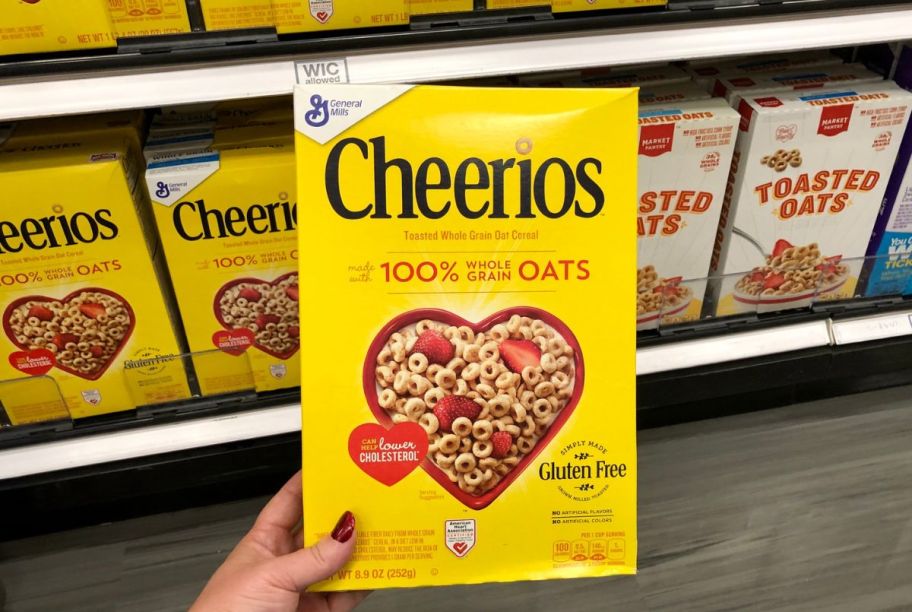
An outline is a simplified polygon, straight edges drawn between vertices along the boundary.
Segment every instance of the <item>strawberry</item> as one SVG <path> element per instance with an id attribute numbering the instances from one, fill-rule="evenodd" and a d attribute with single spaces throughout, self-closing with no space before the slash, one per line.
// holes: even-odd
<path id="1" fill-rule="evenodd" d="M 751 273 L 750 278 L 750 282 L 759 282 L 764 280 L 765 275 L 763 271 L 759 270 L 756 270 Z"/>
<path id="2" fill-rule="evenodd" d="M 782 254 L 786 250 L 793 247 L 793 245 L 787 241 L 783 239 L 779 239 L 775 244 L 772 254 L 774 256 L 778 256 Z"/>
<path id="3" fill-rule="evenodd" d="M 51 310 L 44 306 L 34 305 L 29 309 L 27 317 L 34 317 L 42 321 L 49 321 L 53 319 L 53 314 Z"/>
<path id="4" fill-rule="evenodd" d="M 451 395 L 444 397 L 438 401 L 433 410 L 434 415 L 438 418 L 440 429 L 450 432 L 454 420 L 461 417 L 465 417 L 474 422 L 478 417 L 481 411 L 480 405 L 467 397 Z"/>
<path id="5" fill-rule="evenodd" d="M 290 325 L 292 326 L 288 326 L 287 331 L 290 337 L 296 338 L 299 337 L 299 327 L 294 325 Z"/>
<path id="6" fill-rule="evenodd" d="M 106 314 L 106 310 L 103 305 L 95 303 L 87 303 L 79 306 L 79 309 L 82 314 L 90 318 L 95 319 L 102 315 Z"/>
<path id="7" fill-rule="evenodd" d="M 89 352 L 95 357 L 101 357 L 104 353 L 104 349 L 102 346 L 94 345 L 89 348 Z"/>
<path id="8" fill-rule="evenodd" d="M 763 289 L 775 289 L 782 285 L 786 281 L 785 276 L 780 273 L 773 273 L 766 277 L 763 283 Z"/>
<path id="9" fill-rule="evenodd" d="M 238 297 L 243 298 L 249 302 L 258 302 L 262 297 L 261 293 L 257 290 L 251 287 L 245 287 L 239 291 Z"/>
<path id="10" fill-rule="evenodd" d="M 299 299 L 299 294 L 298 285 L 293 285 L 286 288 L 285 292 L 289 299 L 296 301 Z"/>
<path id="11" fill-rule="evenodd" d="M 280 318 L 276 315 L 272 314 L 261 313 L 256 316 L 255 322 L 259 329 L 263 329 L 267 324 L 271 323 L 276 324 L 280 322 Z"/>
<path id="12" fill-rule="evenodd" d="M 522 373 L 523 369 L 528 366 L 539 366 L 541 358 L 541 351 L 534 343 L 528 340 L 518 340 L 508 339 L 501 342 L 499 348 L 500 355 L 509 369 L 515 373 Z"/>
<path id="13" fill-rule="evenodd" d="M 512 435 L 505 431 L 497 431 L 491 436 L 491 440 L 493 447 L 491 455 L 495 458 L 501 459 L 507 456 L 513 443 Z"/>
<path id="14" fill-rule="evenodd" d="M 435 330 L 425 330 L 418 338 L 409 354 L 422 353 L 427 357 L 429 363 L 441 365 L 445 365 L 454 357 L 455 351 L 455 346 L 439 332 Z"/>
<path id="15" fill-rule="evenodd" d="M 66 350 L 66 345 L 71 343 L 75 344 L 79 342 L 79 338 L 75 334 L 67 333 L 57 334 L 52 341 L 57 347 L 61 351 Z"/>
<path id="16" fill-rule="evenodd" d="M 831 273 L 835 272 L 837 265 L 841 262 L 842 256 L 840 255 L 836 255 L 824 259 L 824 263 L 815 266 L 815 269 L 821 271 L 825 273 Z"/>

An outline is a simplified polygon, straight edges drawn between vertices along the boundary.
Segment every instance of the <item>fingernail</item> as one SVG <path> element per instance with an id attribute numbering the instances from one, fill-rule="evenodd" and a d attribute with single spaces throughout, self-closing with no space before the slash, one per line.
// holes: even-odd
<path id="1" fill-rule="evenodd" d="M 355 518 L 351 511 L 346 511 L 340 518 L 337 523 L 330 536 L 335 540 L 341 543 L 347 542 L 351 537 L 354 531 L 355 525 Z"/>

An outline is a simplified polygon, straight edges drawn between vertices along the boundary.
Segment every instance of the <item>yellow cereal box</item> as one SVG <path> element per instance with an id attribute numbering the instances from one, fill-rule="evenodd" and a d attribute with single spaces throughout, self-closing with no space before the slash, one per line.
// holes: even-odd
<path id="1" fill-rule="evenodd" d="M 107 12 L 106 0 L 0 0 L 0 55 L 37 53 L 109 47 L 115 46 L 111 22 Z"/>
<path id="2" fill-rule="evenodd" d="M 550 6 L 553 2 L 550 0 L 487 0 L 486 5 L 487 9 L 500 9 L 515 8 L 535 6 Z"/>
<path id="3" fill-rule="evenodd" d="M 116 38 L 187 33 L 191 31 L 185 0 L 107 0 Z"/>
<path id="4" fill-rule="evenodd" d="M 434 14 L 472 11 L 474 7 L 474 0 L 410 0 L 409 6 L 410 14 L 415 15 Z"/>
<path id="5" fill-rule="evenodd" d="M 290 134 L 272 141 L 216 146 L 201 150 L 165 153 L 149 158 L 146 180 L 190 348 L 195 353 L 219 349 L 250 365 L 257 390 L 268 390 L 296 386 L 299 382 L 299 340 L 294 149 Z M 212 394 L 237 390 L 247 383 L 234 376 L 226 376 L 221 365 L 194 361 L 203 393 Z"/>
<path id="6" fill-rule="evenodd" d="M 89 135 L 122 136 L 130 139 L 131 150 L 138 150 L 141 145 L 141 138 L 144 122 L 144 113 L 140 111 L 116 111 L 86 115 L 43 118 L 0 124 L 0 146 L 11 146 L 29 141 L 70 138 Z"/>
<path id="7" fill-rule="evenodd" d="M 199 0 L 205 25 L 207 31 L 211 31 L 276 26 L 275 17 L 273 9 L 272 0 Z"/>
<path id="8" fill-rule="evenodd" d="M 553 12 L 557 13 L 562 12 L 577 12 L 610 9 L 631 9 L 667 5 L 667 0 L 552 0 L 552 4 Z"/>
<path id="9" fill-rule="evenodd" d="M 358 542 L 352 563 L 315 589 L 324 591 L 632 574 L 636 566 L 635 325 L 632 311 L 636 252 L 635 231 L 637 104 L 636 89 L 596 90 L 320 85 L 296 87 L 298 183 L 306 188 L 308 225 L 300 231 L 301 282 L 322 297 L 301 302 L 301 316 L 306 328 L 330 330 L 332 338 L 302 353 L 304 538 L 309 546 L 331 530 L 340 511 L 351 509 L 358 519 Z"/>
<path id="10" fill-rule="evenodd" d="M 77 136 L 72 139 L 12 145 L 0 151 L 0 190 L 6 197 L 0 224 L 0 306 L 3 310 L 3 332 L 0 342 L 4 358 L 0 364 L 0 380 L 50 376 L 57 384 L 72 417 L 85 417 L 189 397 L 183 362 L 175 356 L 181 353 L 157 276 L 156 260 L 161 256 L 153 235 L 144 234 L 144 204 L 138 187 L 138 169 L 128 139 Z M 12 416 L 17 423 L 54 418 L 35 405 L 22 402 Z M 47 399 L 36 395 L 35 401 L 46 405 Z"/>
<path id="11" fill-rule="evenodd" d="M 405 24 L 409 21 L 408 0 L 374 0 L 370 3 L 353 0 L 201 0 L 201 7 L 207 30 L 218 30 L 270 26 L 274 25 L 279 34 L 368 27 L 380 27 Z"/>

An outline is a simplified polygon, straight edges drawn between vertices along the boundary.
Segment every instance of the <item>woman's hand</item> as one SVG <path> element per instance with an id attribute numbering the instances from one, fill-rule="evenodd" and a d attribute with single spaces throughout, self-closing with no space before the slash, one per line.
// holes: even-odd
<path id="1" fill-rule="evenodd" d="M 354 550 L 355 517 L 349 512 L 343 513 L 331 535 L 310 548 L 303 548 L 300 527 L 302 512 L 301 474 L 297 473 L 266 505 L 253 526 L 214 574 L 193 606 L 190 612 L 346 612 L 353 609 L 368 592 L 306 593 L 308 587 L 331 576 L 345 564 Z"/>

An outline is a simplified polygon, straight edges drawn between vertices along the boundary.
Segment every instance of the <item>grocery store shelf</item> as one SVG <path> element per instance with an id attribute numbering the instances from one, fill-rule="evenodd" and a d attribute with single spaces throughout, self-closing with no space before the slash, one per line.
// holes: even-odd
<path id="1" fill-rule="evenodd" d="M 812 348 L 829 346 L 831 342 L 827 319 L 774 327 L 760 330 L 726 334 L 713 337 L 673 342 L 662 345 L 638 349 L 636 371 L 639 376 L 686 369 L 802 350 Z"/>
<path id="2" fill-rule="evenodd" d="M 181 422 L 146 426 L 131 429 L 82 436 L 57 441 L 33 444 L 0 450 L 0 481 L 4 480 L 137 458 L 278 435 L 300 430 L 300 405 L 285 405 L 277 407 L 258 409 L 211 417 L 190 419 Z"/>
<path id="3" fill-rule="evenodd" d="M 792 13 L 761 17 L 719 18 L 676 22 L 665 16 L 646 24 L 519 36 L 510 36 L 459 42 L 445 35 L 460 31 L 391 34 L 386 36 L 400 45 L 378 49 L 349 51 L 337 44 L 324 47 L 278 43 L 272 48 L 283 53 L 281 58 L 241 60 L 149 67 L 137 67 L 76 73 L 14 76 L 0 81 L 0 120 L 276 95 L 291 93 L 295 80 L 295 60 L 347 59 L 349 81 L 359 83 L 436 81 L 568 69 L 843 46 L 904 39 L 912 32 L 912 8 L 901 4 L 854 9 Z M 361 48 L 365 39 L 352 38 L 352 48 Z M 716 14 L 744 14 L 738 11 L 710 11 Z M 306 53 L 296 53 L 297 48 L 308 49 Z M 537 31 L 535 27 L 514 32 Z M 328 49 L 315 54 L 313 48 Z"/>

